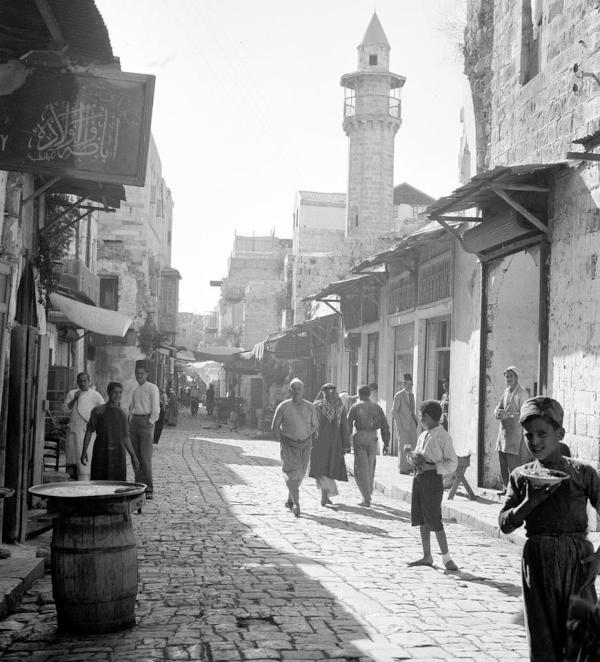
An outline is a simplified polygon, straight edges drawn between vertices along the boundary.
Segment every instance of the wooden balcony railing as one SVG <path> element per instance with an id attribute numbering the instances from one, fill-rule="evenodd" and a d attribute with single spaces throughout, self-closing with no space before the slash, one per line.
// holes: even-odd
<path id="1" fill-rule="evenodd" d="M 99 277 L 90 270 L 81 259 L 73 258 L 68 258 L 63 261 L 63 265 L 61 277 L 61 284 L 66 287 L 83 293 L 96 304 L 98 304 L 99 298 L 99 287 L 100 281 Z"/>

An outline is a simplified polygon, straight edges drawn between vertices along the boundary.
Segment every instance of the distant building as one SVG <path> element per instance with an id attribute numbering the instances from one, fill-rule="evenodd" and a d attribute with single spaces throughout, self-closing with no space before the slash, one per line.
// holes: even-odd
<path id="1" fill-rule="evenodd" d="M 179 272 L 171 267 L 171 257 L 173 214 L 173 203 L 171 192 L 162 176 L 162 166 L 155 142 L 151 138 L 149 150 L 145 187 L 125 187 L 127 200 L 115 214 L 107 214 L 100 218 L 98 225 L 98 251 L 97 268 L 100 281 L 99 306 L 122 312 L 133 318 L 133 327 L 123 341 L 107 339 L 106 344 L 97 348 L 96 367 L 98 381 L 103 388 L 110 379 L 126 380 L 132 378 L 135 360 L 141 357 L 149 358 L 152 367 L 151 378 L 162 386 L 174 379 L 174 361 L 170 361 L 177 333 L 178 291 Z"/>
<path id="2" fill-rule="evenodd" d="M 205 328 L 208 320 L 209 315 L 186 312 L 178 312 L 177 335 L 175 341 L 177 347 L 184 347 L 189 350 L 197 350 L 200 345 L 205 339 L 206 332 Z"/>
<path id="3" fill-rule="evenodd" d="M 393 231 L 399 234 L 406 235 L 429 223 L 425 213 L 426 208 L 436 200 L 427 194 L 405 182 L 394 187 L 393 198 Z"/>
<path id="4" fill-rule="evenodd" d="M 221 344 L 249 348 L 262 340 L 273 330 L 279 328 L 282 308 L 286 305 L 283 278 L 283 272 L 286 255 L 291 251 L 292 241 L 272 236 L 248 236 L 236 235 L 231 255 L 229 259 L 227 276 L 221 281 L 221 292 L 219 304 L 218 331 L 218 340 Z"/>

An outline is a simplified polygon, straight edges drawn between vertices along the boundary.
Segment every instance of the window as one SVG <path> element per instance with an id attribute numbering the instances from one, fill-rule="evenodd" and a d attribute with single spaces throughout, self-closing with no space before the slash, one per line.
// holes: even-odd
<path id="1" fill-rule="evenodd" d="M 451 293 L 451 256 L 447 254 L 435 258 L 420 267 L 419 273 L 418 294 L 418 305 L 425 305 L 450 297 Z"/>
<path id="2" fill-rule="evenodd" d="M 372 66 L 376 66 L 378 62 L 378 57 L 375 53 L 375 55 L 371 54 L 370 56 L 369 54 L 369 65 Z"/>
<path id="3" fill-rule="evenodd" d="M 521 83 L 525 84 L 535 77 L 540 71 L 542 66 L 542 29 L 543 23 L 542 4 L 542 0 L 523 0 L 522 9 L 521 52 Z"/>
<path id="4" fill-rule="evenodd" d="M 100 276 L 100 297 L 99 306 L 106 309 L 113 310 L 118 310 L 118 276 Z"/>

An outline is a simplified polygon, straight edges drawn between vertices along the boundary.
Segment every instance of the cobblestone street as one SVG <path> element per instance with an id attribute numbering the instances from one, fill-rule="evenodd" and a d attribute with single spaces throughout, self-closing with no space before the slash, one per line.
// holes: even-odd
<path id="1" fill-rule="evenodd" d="M 450 549 L 461 571 L 447 574 L 437 553 L 435 568 L 407 568 L 406 561 L 420 557 L 419 532 L 410 526 L 408 504 L 376 494 L 372 509 L 358 507 L 360 497 L 353 479 L 341 486 L 337 510 L 321 507 L 313 479 L 305 481 L 301 495 L 302 517 L 296 520 L 284 507 L 285 491 L 278 457 L 279 445 L 271 441 L 253 440 L 225 428 L 204 430 L 205 418 L 181 414 L 178 428 L 166 428 L 154 457 L 155 497 L 133 521 L 138 543 L 140 579 L 136 628 L 105 636 L 73 637 L 57 635 L 49 575 L 35 583 L 17 612 L 2 624 L 0 654 L 6 662 L 98 660 L 152 662 L 160 660 L 478 660 L 524 660 L 526 655 L 519 582 L 519 548 L 451 522 L 447 526 Z"/>

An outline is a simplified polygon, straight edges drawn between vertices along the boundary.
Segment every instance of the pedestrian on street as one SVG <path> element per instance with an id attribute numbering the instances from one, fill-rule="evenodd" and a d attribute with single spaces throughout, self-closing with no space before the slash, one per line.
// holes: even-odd
<path id="1" fill-rule="evenodd" d="M 159 417 L 160 409 L 160 400 L 158 386 L 147 381 L 148 374 L 145 360 L 138 360 L 135 366 L 135 376 L 138 386 L 132 393 L 130 408 L 130 439 L 136 455 L 141 463 L 135 474 L 135 481 L 146 484 L 146 499 L 153 499 L 152 461 L 154 430 L 154 426 Z"/>
<path id="2" fill-rule="evenodd" d="M 445 568 L 455 572 L 458 568 L 450 556 L 445 532 L 442 521 L 441 504 L 443 496 L 443 475 L 453 473 L 459 465 L 450 435 L 440 424 L 443 409 L 437 400 L 426 400 L 419 406 L 420 420 L 423 430 L 417 442 L 415 450 L 409 454 L 408 459 L 415 469 L 411 499 L 411 526 L 419 526 L 424 557 L 408 564 L 410 566 L 433 566 L 430 533 L 435 532 Z"/>
<path id="3" fill-rule="evenodd" d="M 359 505 L 370 508 L 373 489 L 376 463 L 376 456 L 379 452 L 377 430 L 381 431 L 384 453 L 388 449 L 390 438 L 390 430 L 384 413 L 380 406 L 370 401 L 371 388 L 367 385 L 363 385 L 358 390 L 359 401 L 351 406 L 348 416 L 348 429 L 353 441 L 355 479 L 363 498 Z M 357 431 L 352 435 L 353 429 Z"/>
<path id="4" fill-rule="evenodd" d="M 62 406 L 62 410 L 66 413 L 70 413 L 70 422 L 65 445 L 66 471 L 74 480 L 85 481 L 90 480 L 90 468 L 81 463 L 83 444 L 90 415 L 94 407 L 104 404 L 104 397 L 90 386 L 90 378 L 86 372 L 79 372 L 76 379 L 78 388 L 69 391 Z M 93 435 L 91 441 L 95 440 Z"/>
<path id="5" fill-rule="evenodd" d="M 295 378 L 290 381 L 289 390 L 292 397 L 280 403 L 275 411 L 272 426 L 272 430 L 279 436 L 282 467 L 288 492 L 288 498 L 285 504 L 293 513 L 296 517 L 300 517 L 299 488 L 307 472 L 311 454 L 312 441 L 318 432 L 318 424 L 316 411 L 314 405 L 303 398 L 304 386 L 300 379 Z"/>
<path id="6" fill-rule="evenodd" d="M 309 476 L 316 478 L 317 489 L 321 490 L 321 506 L 332 505 L 331 497 L 339 495 L 336 480 L 348 482 L 348 477 L 343 454 L 350 452 L 350 447 L 347 423 L 347 414 L 344 406 L 333 384 L 328 383 L 323 385 L 314 403 L 317 414 L 318 434 L 313 443 L 310 460 L 310 467 Z"/>
<path id="7" fill-rule="evenodd" d="M 394 395 L 392 409 L 392 416 L 395 426 L 398 442 L 398 466 L 400 474 L 409 474 L 412 469 L 407 459 L 407 455 L 415 448 L 417 441 L 417 435 L 418 421 L 415 409 L 415 399 L 413 391 L 413 380 L 410 372 L 403 375 L 404 383 L 404 387 Z"/>
<path id="8" fill-rule="evenodd" d="M 178 424 L 178 418 L 179 402 L 176 394 L 174 389 L 170 388 L 168 391 L 168 400 L 165 417 L 166 422 L 167 426 L 174 427 Z"/>
<path id="9" fill-rule="evenodd" d="M 523 429 L 519 423 L 519 415 L 522 405 L 529 397 L 528 392 L 518 382 L 518 372 L 516 366 L 510 366 L 503 370 L 507 386 L 499 403 L 494 411 L 494 417 L 500 421 L 500 427 L 497 439 L 496 448 L 499 457 L 501 476 L 503 487 L 497 494 L 502 497 L 506 492 L 510 474 L 517 467 L 523 464 L 521 456 L 524 441 L 523 434 Z"/>
<path id="10" fill-rule="evenodd" d="M 211 383 L 207 389 L 205 396 L 206 410 L 208 416 L 212 416 L 213 411 L 215 404 L 215 396 L 214 385 Z"/>
<path id="11" fill-rule="evenodd" d="M 84 439 L 81 460 L 81 465 L 88 465 L 88 448 L 93 434 L 96 433 L 91 462 L 91 480 L 126 481 L 126 457 L 125 452 L 129 453 L 134 472 L 139 469 L 139 461 L 130 442 L 127 416 L 120 406 L 123 388 L 119 382 L 109 382 L 107 389 L 108 399 L 107 403 L 94 408 L 91 413 Z"/>
<path id="12" fill-rule="evenodd" d="M 168 403 L 168 399 L 166 393 L 164 389 L 160 389 L 159 394 L 159 404 L 160 410 L 159 417 L 156 422 L 154 428 L 153 438 L 153 442 L 155 445 L 159 443 L 159 440 L 162 433 L 166 411 Z"/>
<path id="13" fill-rule="evenodd" d="M 442 408 L 442 417 L 440 423 L 447 432 L 449 429 L 449 382 L 446 378 L 442 382 L 442 388 L 444 392 L 440 401 L 440 404 Z"/>
<path id="14" fill-rule="evenodd" d="M 592 544 L 587 538 L 587 500 L 596 510 L 600 510 L 600 477 L 592 466 L 563 455 L 561 451 L 561 441 L 564 437 L 563 409 L 555 399 L 540 396 L 524 401 L 519 420 L 525 430 L 526 443 L 535 461 L 516 468 L 511 474 L 505 501 L 499 516 L 499 525 L 502 533 L 509 533 L 525 524 L 527 539 L 522 554 L 522 574 L 523 594 L 531 662 L 560 662 L 564 661 L 567 639 L 567 617 L 570 598 L 575 595 L 595 605 L 597 599 L 594 583 L 600 567 L 600 547 L 595 552 Z M 537 488 L 529 481 L 528 474 L 542 475 L 547 470 L 559 471 L 566 475 L 565 479 L 553 485 Z"/>
<path id="15" fill-rule="evenodd" d="M 197 415 L 199 406 L 200 396 L 200 390 L 195 382 L 191 388 L 189 393 L 190 399 L 190 405 L 191 413 L 193 416 Z"/>

